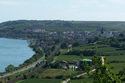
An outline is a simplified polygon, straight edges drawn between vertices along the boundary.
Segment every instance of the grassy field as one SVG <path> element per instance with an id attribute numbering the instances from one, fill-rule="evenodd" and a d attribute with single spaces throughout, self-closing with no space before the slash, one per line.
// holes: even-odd
<path id="1" fill-rule="evenodd" d="M 109 63 L 111 64 L 109 65 L 113 67 L 113 71 L 117 73 L 124 68 L 125 68 L 125 56 L 106 56 L 107 61 L 112 62 L 113 63 Z M 116 62 L 113 62 L 111 61 L 116 61 Z M 117 64 L 117 61 L 119 61 L 118 62 Z"/>
<path id="2" fill-rule="evenodd" d="M 125 69 L 125 63 L 111 63 L 112 68 L 113 66 L 113 70 L 115 73 L 119 73 L 119 71 L 123 69 L 124 67 Z"/>
<path id="3" fill-rule="evenodd" d="M 27 79 L 29 80 L 24 80 L 16 82 L 17 83 L 61 83 L 61 80 L 59 79 Z"/>
<path id="4" fill-rule="evenodd" d="M 114 72 L 118 73 L 118 72 L 124 68 L 125 68 L 125 50 L 123 50 L 119 48 L 112 47 L 108 45 L 98 44 L 90 44 L 88 45 L 76 47 L 73 47 L 71 51 L 76 50 L 83 50 L 84 52 L 84 49 L 94 49 L 96 51 L 96 55 L 102 55 L 106 57 L 107 61 L 111 62 L 113 62 L 109 64 L 112 66 Z M 80 56 L 72 55 L 74 56 L 68 55 L 70 56 L 61 56 L 55 57 L 55 60 L 59 60 L 72 61 L 76 60 L 77 61 L 81 59 L 81 58 Z M 63 49 L 62 51 L 61 49 L 61 54 L 66 54 L 67 50 L 68 49 Z M 88 56 L 83 56 L 82 58 L 88 58 L 92 58 L 92 56 L 86 57 Z"/>
<path id="5" fill-rule="evenodd" d="M 66 49 L 60 49 L 60 54 L 63 55 L 69 51 Z"/>
<path id="6" fill-rule="evenodd" d="M 120 50 L 122 49 L 112 47 L 108 45 L 103 45 L 95 44 L 92 44 L 83 46 L 75 47 L 74 46 L 73 50 L 83 50 L 84 52 L 84 49 L 94 49 L 95 50 L 97 55 L 101 55 L 100 54 L 102 55 L 109 56 L 116 56 L 125 55 L 125 50 Z"/>
<path id="7" fill-rule="evenodd" d="M 61 76 L 70 76 L 76 73 L 77 72 L 69 70 L 59 69 L 48 69 L 46 70 L 40 74 L 40 77 L 44 78 L 49 77 L 49 78 L 53 78 Z"/>
<path id="8" fill-rule="evenodd" d="M 109 61 L 125 61 L 125 56 L 106 56 L 106 59 Z"/>
<path id="9" fill-rule="evenodd" d="M 109 64 L 113 67 L 113 71 L 116 73 L 117 73 L 124 68 L 125 68 L 125 50 L 120 50 L 122 49 L 112 47 L 107 45 L 98 45 L 94 44 L 96 45 L 89 45 L 84 47 L 87 48 L 92 48 L 96 49 L 97 54 L 108 55 L 110 56 L 104 56 L 106 57 L 107 61 L 111 62 L 113 62 Z"/>
<path id="10" fill-rule="evenodd" d="M 72 80 L 69 82 L 67 83 L 93 83 L 93 80 L 89 78 L 84 78 L 86 79 L 80 79 Z"/>
<path id="11" fill-rule="evenodd" d="M 82 57 L 73 55 L 64 55 L 60 56 L 57 56 L 53 59 L 56 61 L 60 61 L 64 60 L 69 62 L 74 61 L 78 61 L 82 59 Z"/>

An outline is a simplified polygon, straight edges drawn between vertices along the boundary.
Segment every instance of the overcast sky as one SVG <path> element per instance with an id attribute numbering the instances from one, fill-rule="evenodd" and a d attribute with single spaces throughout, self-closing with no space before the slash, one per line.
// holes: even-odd
<path id="1" fill-rule="evenodd" d="M 11 20 L 21 20 L 25 19 L 30 20 L 75 20 L 92 21 L 125 21 L 125 0 L 0 0 L 0 22 Z"/>

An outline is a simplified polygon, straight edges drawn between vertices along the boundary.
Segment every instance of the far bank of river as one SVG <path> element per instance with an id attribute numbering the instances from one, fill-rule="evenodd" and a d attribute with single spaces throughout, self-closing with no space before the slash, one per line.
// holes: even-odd
<path id="1" fill-rule="evenodd" d="M 35 52 L 29 47 L 28 46 L 27 40 L 13 39 L 4 38 L 0 38 L 0 72 L 4 72 L 5 71 L 5 67 L 11 64 L 15 66 L 19 66 L 17 65 L 21 64 L 26 60 L 33 56 Z"/>

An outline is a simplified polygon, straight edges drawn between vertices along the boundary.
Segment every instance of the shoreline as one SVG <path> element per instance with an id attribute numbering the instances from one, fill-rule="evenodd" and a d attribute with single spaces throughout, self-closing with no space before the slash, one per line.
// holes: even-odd
<path id="1" fill-rule="evenodd" d="M 30 45 L 30 42 L 29 44 L 28 40 L 21 38 L 12 38 L 8 37 L 10 38 L 4 37 L 0 37 L 0 39 L 4 39 L 17 40 L 21 41 L 24 40 L 27 42 L 27 47 L 29 48 L 34 52 L 31 56 L 31 57 L 28 58 L 21 63 L 14 67 L 17 68 L 19 68 L 17 67 L 21 68 L 20 65 L 22 65 L 28 60 L 32 58 L 36 53 Z M 0 72 L 2 75 L 2 73 L 6 73 L 5 68 L 9 65 L 11 64 L 8 64 L 4 69 L 4 71 L 2 72 Z M 13 63 L 12 65 L 14 65 Z"/>

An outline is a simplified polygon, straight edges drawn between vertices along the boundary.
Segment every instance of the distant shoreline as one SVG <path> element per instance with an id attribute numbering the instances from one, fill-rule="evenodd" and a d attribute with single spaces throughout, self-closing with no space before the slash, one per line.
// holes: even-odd
<path id="1" fill-rule="evenodd" d="M 31 55 L 29 56 L 32 56 L 26 59 L 22 62 L 19 64 L 17 64 L 19 65 L 15 67 L 20 67 L 21 63 L 22 64 L 33 56 L 35 53 L 33 49 L 33 48 L 30 47 L 28 42 L 26 47 L 30 48 L 34 53 Z M 0 39 L 6 39 L 11 40 L 22 41 L 26 41 L 27 42 L 29 40 L 19 39 L 15 38 L 17 39 L 13 38 L 0 37 Z M 3 72 L 1 71 L 0 73 L 3 73 L 4 71 Z M 17 54 L 15 53 L 14 53 L 15 55 Z M 25 56 L 25 51 L 24 54 Z M 10 65 L 9 63 L 8 65 Z M 12 65 L 14 65 L 13 63 Z M 8 58 L 9 58 L 9 57 L 8 56 Z M 10 59 L 11 59 L 11 58 L 10 57 Z M 1 64 L 2 64 L 2 63 L 1 62 Z M 4 68 L 3 67 L 3 69 L 4 69 Z"/>

